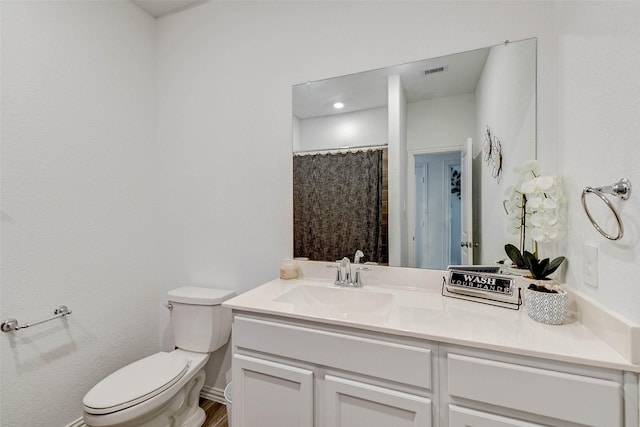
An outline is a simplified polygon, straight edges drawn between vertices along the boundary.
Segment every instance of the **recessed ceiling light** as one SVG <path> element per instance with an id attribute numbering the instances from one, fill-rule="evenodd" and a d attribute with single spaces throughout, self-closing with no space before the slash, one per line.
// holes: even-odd
<path id="1" fill-rule="evenodd" d="M 333 104 L 334 108 L 338 109 L 342 109 L 344 107 L 344 103 L 340 102 L 337 102 Z"/>

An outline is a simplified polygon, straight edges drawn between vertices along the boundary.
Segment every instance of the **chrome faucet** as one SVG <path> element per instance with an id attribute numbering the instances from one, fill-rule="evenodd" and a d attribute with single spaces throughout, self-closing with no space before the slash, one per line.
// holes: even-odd
<path id="1" fill-rule="evenodd" d="M 348 257 L 344 257 L 339 263 L 338 265 L 333 264 L 326 267 L 331 268 L 337 268 L 336 277 L 334 283 L 335 286 L 339 286 L 362 287 L 363 285 L 361 274 L 362 271 L 370 271 L 371 269 L 367 267 L 357 267 L 355 270 L 355 277 L 352 281 L 352 276 L 351 263 Z M 354 264 L 359 264 L 360 259 L 364 254 L 358 250 L 354 259 Z"/>
<path id="2" fill-rule="evenodd" d="M 354 264 L 358 264 L 360 263 L 360 259 L 364 256 L 364 254 L 361 250 L 357 250 L 354 256 Z"/>

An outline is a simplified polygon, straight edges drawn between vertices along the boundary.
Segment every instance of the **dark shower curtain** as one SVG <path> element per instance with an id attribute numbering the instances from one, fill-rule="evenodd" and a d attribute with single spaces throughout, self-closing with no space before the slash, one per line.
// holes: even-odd
<path id="1" fill-rule="evenodd" d="M 333 261 L 348 257 L 352 260 L 357 249 L 364 251 L 364 261 L 383 262 L 383 234 L 386 230 L 382 230 L 383 150 L 364 151 L 330 154 L 296 155 L 293 159 L 294 235 L 294 256 L 320 261 Z"/>

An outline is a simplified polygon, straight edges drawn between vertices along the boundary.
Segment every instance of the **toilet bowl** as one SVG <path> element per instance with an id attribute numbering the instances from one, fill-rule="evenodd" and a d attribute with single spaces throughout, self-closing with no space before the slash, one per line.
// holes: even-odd
<path id="1" fill-rule="evenodd" d="M 231 326 L 231 311 L 221 307 L 221 303 L 235 295 L 232 291 L 206 288 L 184 287 L 169 291 L 168 297 L 174 336 L 177 349 L 171 352 L 159 352 L 132 363 L 116 371 L 95 385 L 83 398 L 83 418 L 88 427 L 116 426 L 121 427 L 150 427 L 171 426 L 200 427 L 206 418 L 204 412 L 199 406 L 199 395 L 205 380 L 204 367 L 211 353 L 228 342 Z"/>

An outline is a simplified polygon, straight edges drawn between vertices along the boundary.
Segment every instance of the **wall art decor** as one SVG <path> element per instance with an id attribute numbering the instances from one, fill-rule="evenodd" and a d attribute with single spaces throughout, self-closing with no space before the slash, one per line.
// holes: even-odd
<path id="1" fill-rule="evenodd" d="M 483 144 L 484 160 L 488 166 L 492 167 L 492 177 L 500 182 L 502 177 L 503 163 L 502 147 L 499 138 L 492 134 L 488 125 L 487 124 Z"/>

